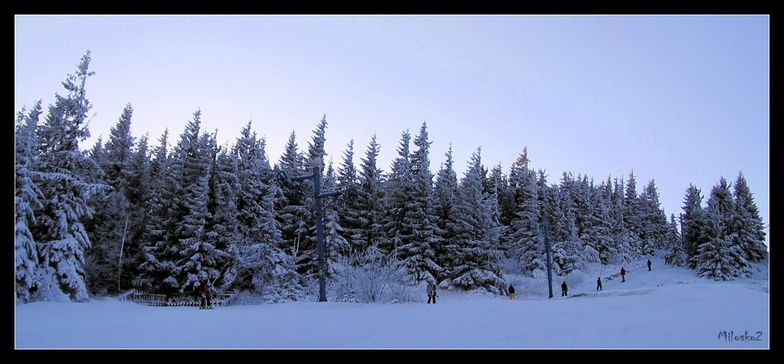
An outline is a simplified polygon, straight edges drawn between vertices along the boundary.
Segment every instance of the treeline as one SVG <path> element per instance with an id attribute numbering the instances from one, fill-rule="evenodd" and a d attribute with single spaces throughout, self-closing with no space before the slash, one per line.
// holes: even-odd
<path id="1" fill-rule="evenodd" d="M 201 112 L 197 110 L 175 142 L 166 130 L 153 147 L 146 136 L 137 139 L 129 133 L 134 109 L 128 103 L 106 141 L 98 140 L 90 150 L 81 150 L 78 143 L 88 139 L 87 116 L 91 106 L 86 94 L 90 57 L 89 50 L 63 84 L 67 92 L 44 111 L 40 101 L 17 113 L 15 132 L 15 296 L 19 301 L 60 300 L 85 301 L 92 295 L 114 295 L 133 288 L 170 295 L 187 294 L 196 287 L 198 274 L 205 273 L 220 291 L 246 292 L 271 303 L 307 299 L 319 274 L 313 182 L 295 177 L 319 172 L 323 191 L 339 191 L 340 195 L 323 199 L 325 274 L 335 301 L 380 300 L 367 286 L 395 283 L 413 285 L 430 278 L 446 289 L 504 291 L 503 269 L 535 277 L 546 273 L 545 232 L 551 245 L 554 274 L 563 275 L 579 269 L 587 262 L 620 263 L 664 251 L 668 264 L 689 266 L 703 276 L 727 281 L 750 274 L 749 264 L 767 258 L 764 226 L 742 173 L 732 186 L 722 176 L 703 208 L 701 190 L 688 186 L 681 216 L 665 217 L 653 179 L 638 192 L 633 172 L 626 180 L 617 178 L 596 182 L 584 176 L 564 172 L 557 184 L 548 182 L 544 170 L 531 171 L 526 148 L 506 173 L 499 164 L 488 171 L 482 163 L 480 147 L 473 153 L 461 179 L 453 169 L 451 146 L 444 164 L 433 174 L 430 168 L 430 142 L 425 122 L 415 135 L 404 130 L 388 173 L 376 165 L 380 147 L 374 136 L 358 159 L 351 140 L 337 166 L 324 163 L 327 124 L 326 115 L 318 122 L 306 147 L 301 150 L 293 131 L 280 158 L 273 164 L 267 156 L 265 138 L 259 138 L 248 122 L 232 146 L 218 146 L 215 134 L 202 129 Z"/>

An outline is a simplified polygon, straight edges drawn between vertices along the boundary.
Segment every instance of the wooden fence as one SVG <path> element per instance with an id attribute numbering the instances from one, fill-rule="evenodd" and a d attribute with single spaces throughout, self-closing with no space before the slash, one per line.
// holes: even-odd
<path id="1" fill-rule="evenodd" d="M 163 294 L 157 294 L 133 289 L 117 297 L 122 301 L 129 301 L 152 306 L 168 307 L 177 306 L 186 306 L 199 307 L 201 297 L 193 292 L 178 293 L 173 295 L 168 296 Z M 212 295 L 211 302 L 212 306 L 227 306 L 236 303 L 237 293 L 220 293 Z"/>

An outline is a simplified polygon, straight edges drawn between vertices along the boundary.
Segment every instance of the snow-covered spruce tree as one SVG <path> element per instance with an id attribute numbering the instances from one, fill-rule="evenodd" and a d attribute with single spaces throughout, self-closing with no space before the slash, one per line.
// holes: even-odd
<path id="1" fill-rule="evenodd" d="M 411 137 L 409 131 L 405 130 L 401 136 L 397 150 L 398 155 L 392 162 L 391 170 L 386 177 L 384 204 L 384 208 L 387 212 L 383 221 L 383 227 L 386 238 L 378 247 L 383 255 L 392 255 L 396 259 L 401 260 L 398 249 L 403 243 L 403 239 L 409 236 L 413 227 L 403 225 L 403 221 L 408 209 L 408 203 L 412 187 L 411 169 L 409 160 L 410 154 L 410 145 Z"/>
<path id="2" fill-rule="evenodd" d="M 520 271 L 519 264 L 510 260 L 508 253 L 511 245 L 510 240 L 510 223 L 511 219 L 509 210 L 514 198 L 514 193 L 509 184 L 508 177 L 504 174 L 502 164 L 499 163 L 489 170 L 488 176 L 485 182 L 485 188 L 491 191 L 496 197 L 498 210 L 493 213 L 497 214 L 497 218 L 499 225 L 499 251 L 503 254 L 502 273 L 516 273 Z M 513 216 L 514 211 L 510 212 Z"/>
<path id="3" fill-rule="evenodd" d="M 497 187 L 496 193 L 498 197 L 499 213 L 499 222 L 502 228 L 499 237 L 499 248 L 504 254 L 505 260 L 510 261 L 509 252 L 512 247 L 511 235 L 513 231 L 511 224 L 515 217 L 517 206 L 515 199 L 515 191 L 510 182 L 511 176 L 507 176 L 503 171 L 503 166 L 499 163 L 490 170 L 489 177 Z M 509 269 L 510 264 L 507 262 L 504 267 L 505 273 L 520 272 L 519 267 Z"/>
<path id="4" fill-rule="evenodd" d="M 78 66 L 76 74 L 70 75 L 63 83 L 67 96 L 56 94 L 54 105 L 50 105 L 43 124 L 37 128 L 37 137 L 40 143 L 40 172 L 34 180 L 43 194 L 43 208 L 35 210 L 35 226 L 30 228 L 38 247 L 40 274 L 35 300 L 55 299 L 63 293 L 74 301 L 86 301 L 89 297 L 84 275 L 84 253 L 92 245 L 81 221 L 92 217 L 92 209 L 87 200 L 94 194 L 107 193 L 108 185 L 88 182 L 84 176 L 100 175 L 100 169 L 93 160 L 81 152 L 78 144 L 90 136 L 88 128 L 88 115 L 91 105 L 86 96 L 86 80 L 95 73 L 89 71 L 90 51 L 86 52 Z"/>
<path id="5" fill-rule="evenodd" d="M 256 133 L 251 131 L 251 122 L 242 129 L 232 151 L 237 164 L 237 177 L 239 185 L 239 192 L 237 198 L 237 217 L 240 236 L 234 264 L 227 269 L 225 275 L 233 277 L 232 289 L 249 293 L 256 296 L 263 295 L 265 300 L 271 302 L 280 302 L 294 300 L 301 288 L 301 283 L 295 269 L 293 258 L 285 253 L 282 236 L 275 207 L 277 201 L 283 198 L 283 193 L 273 172 L 266 154 L 266 140 L 257 138 Z"/>
<path id="6" fill-rule="evenodd" d="M 586 234 L 592 227 L 594 222 L 591 216 L 594 186 L 593 181 L 588 179 L 587 175 L 578 175 L 571 185 L 571 191 L 570 195 L 572 199 L 575 217 L 575 223 L 577 227 L 577 234 L 581 241 L 585 244 Z"/>
<path id="7" fill-rule="evenodd" d="M 127 104 L 115 126 L 110 129 L 109 139 L 103 147 L 99 138 L 90 155 L 102 169 L 104 182 L 113 188 L 108 194 L 90 199 L 96 209 L 93 218 L 84 224 L 93 246 L 87 251 L 85 269 L 89 291 L 94 294 L 105 295 L 109 293 L 118 293 L 118 281 L 121 270 L 121 251 L 128 235 L 127 228 L 132 214 L 138 206 L 132 206 L 129 196 L 131 192 L 131 161 L 134 155 L 135 140 L 130 133 L 130 128 L 133 111 L 132 105 Z"/>
<path id="8" fill-rule="evenodd" d="M 552 259 L 554 272 L 559 275 L 568 274 L 575 270 L 579 269 L 582 262 L 580 253 L 583 243 L 579 236 L 579 230 L 577 224 L 577 216 L 578 212 L 575 201 L 572 195 L 578 193 L 576 186 L 577 183 L 572 174 L 564 172 L 558 190 L 558 199 L 556 200 L 554 214 L 552 223 L 549 229 L 549 233 Z"/>
<path id="9" fill-rule="evenodd" d="M 41 102 L 39 99 L 29 111 L 24 108 L 18 112 L 15 130 L 15 286 L 15 298 L 24 302 L 29 302 L 32 294 L 37 288 L 38 253 L 35 239 L 29 228 L 35 224 L 35 211 L 42 207 L 43 194 L 34 181 L 36 172 L 39 146 L 35 133 L 41 112 Z"/>
<path id="10" fill-rule="evenodd" d="M 362 224 L 364 218 L 364 214 L 359 205 L 358 195 L 359 185 L 358 172 L 354 164 L 354 142 L 353 139 L 347 144 L 347 148 L 343 153 L 343 158 L 341 164 L 339 165 L 336 179 L 337 189 L 343 192 L 342 196 L 339 200 L 340 208 L 340 212 L 337 217 L 339 223 L 344 229 L 343 235 L 346 239 L 348 244 L 345 251 L 340 251 L 340 256 L 350 258 L 347 260 L 341 259 L 342 262 L 353 260 L 356 256 L 364 252 L 364 244 L 360 243 Z"/>
<path id="11" fill-rule="evenodd" d="M 759 215 L 759 211 L 754 200 L 753 195 L 742 172 L 739 173 L 734 186 L 734 198 L 736 211 L 735 220 L 732 227 L 733 231 L 737 233 L 737 243 L 741 246 L 747 260 L 751 262 L 759 262 L 768 257 L 768 252 L 764 242 L 766 236 L 764 223 Z"/>
<path id="12" fill-rule="evenodd" d="M 674 214 L 671 214 L 669 228 L 667 234 L 666 242 L 667 244 L 665 257 L 665 264 L 677 267 L 681 267 L 686 265 L 686 261 L 687 255 L 685 251 L 682 239 L 678 231 L 677 225 L 677 221 Z"/>
<path id="13" fill-rule="evenodd" d="M 446 159 L 438 171 L 434 185 L 434 199 L 435 222 L 438 229 L 439 239 L 441 243 L 433 247 L 436 264 L 441 268 L 439 272 L 432 272 L 435 276 L 437 283 L 447 276 L 446 275 L 450 258 L 447 249 L 447 244 L 452 241 L 455 235 L 456 221 L 454 221 L 458 190 L 458 181 L 454 166 L 452 155 L 452 148 L 450 143 L 449 150 L 445 153 Z"/>
<path id="14" fill-rule="evenodd" d="M 703 198 L 699 189 L 693 185 L 690 184 L 686 191 L 683 202 L 684 204 L 682 208 L 684 213 L 681 215 L 683 248 L 686 254 L 687 263 L 689 268 L 696 269 L 697 265 L 698 246 L 704 239 L 702 235 L 705 229 L 706 222 L 705 211 L 703 210 L 702 203 Z"/>
<path id="15" fill-rule="evenodd" d="M 323 224 L 325 256 L 326 272 L 327 278 L 331 278 L 335 270 L 335 265 L 340 264 L 341 257 L 350 251 L 350 245 L 344 236 L 345 230 L 340 224 L 339 214 L 341 213 L 337 207 L 339 204 L 337 200 L 341 197 L 331 197 L 322 201 Z M 336 176 L 334 170 L 332 160 L 327 164 L 325 177 L 322 186 L 323 191 L 327 192 L 338 191 Z"/>
<path id="16" fill-rule="evenodd" d="M 697 248 L 698 254 L 696 258 L 697 266 L 696 270 L 699 276 L 719 280 L 733 280 L 739 277 L 748 277 L 750 273 L 750 267 L 740 244 L 736 243 L 737 233 L 732 231 L 732 224 L 736 211 L 730 187 L 725 178 L 722 177 L 718 184 L 714 186 L 708 199 L 705 211 L 706 221 L 703 236 L 704 240 L 700 242 Z"/>
<path id="17" fill-rule="evenodd" d="M 559 222 L 564 217 L 560 206 L 561 190 L 557 184 L 548 185 L 546 172 L 541 169 L 537 171 L 537 192 L 541 218 L 539 236 L 541 247 L 540 254 L 536 266 L 545 267 L 540 270 L 536 270 L 531 272 L 532 277 L 545 277 L 547 273 L 546 269 L 547 265 L 547 259 L 545 247 L 544 235 L 546 226 L 548 233 L 548 238 L 551 243 L 558 240 L 553 237 Z"/>
<path id="18" fill-rule="evenodd" d="M 629 233 L 629 245 L 632 250 L 626 253 L 633 259 L 638 259 L 642 251 L 642 237 L 644 228 L 642 218 L 642 204 L 637 193 L 637 182 L 633 172 L 631 171 L 625 188 L 624 205 L 624 224 Z"/>
<path id="19" fill-rule="evenodd" d="M 377 165 L 377 161 L 380 150 L 376 135 L 373 135 L 366 151 L 365 157 L 361 159 L 361 163 L 359 171 L 359 187 L 356 198 L 360 218 L 360 228 L 354 231 L 352 244 L 360 253 L 372 247 L 376 250 L 386 240 L 383 228 L 383 223 L 386 212 L 384 205 L 384 190 L 385 180 L 383 171 Z M 361 257 L 368 255 L 359 254 L 359 258 L 355 261 L 357 265 L 362 262 Z"/>
<path id="20" fill-rule="evenodd" d="M 236 206 L 223 206 L 227 203 L 233 202 L 236 194 L 236 185 L 226 176 L 233 166 L 227 166 L 216 179 L 217 164 L 216 160 L 220 149 L 216 140 L 216 132 L 211 133 L 191 134 L 181 140 L 180 148 L 175 148 L 175 154 L 182 153 L 179 159 L 183 161 L 183 198 L 182 202 L 183 214 L 179 240 L 180 260 L 175 263 L 175 275 L 180 283 L 178 292 L 185 293 L 195 289 L 199 286 L 198 276 L 206 274 L 213 287 L 225 286 L 222 280 L 222 272 L 230 262 L 230 255 L 229 249 L 233 249 L 236 241 L 236 227 L 234 221 L 228 221 L 229 216 L 236 216 Z M 193 118 L 194 131 L 199 130 L 201 113 L 197 111 Z M 191 135 L 198 135 L 197 139 L 190 139 Z"/>
<path id="21" fill-rule="evenodd" d="M 147 291 L 163 291 L 162 282 L 166 278 L 170 263 L 165 254 L 169 246 L 174 246 L 174 232 L 179 221 L 177 211 L 172 208 L 178 197 L 179 183 L 169 150 L 169 132 L 167 128 L 159 139 L 160 144 L 153 150 L 153 158 L 150 163 L 149 174 L 150 188 L 149 199 L 146 205 L 148 218 L 146 226 L 141 238 L 141 252 L 142 256 L 138 269 L 139 273 L 133 281 L 134 288 Z"/>
<path id="22" fill-rule="evenodd" d="M 611 227 L 612 240 L 614 245 L 614 254 L 607 256 L 606 264 L 622 264 L 632 259 L 633 244 L 636 240 L 632 238 L 632 234 L 627 228 L 625 215 L 627 212 L 625 195 L 625 184 L 622 178 L 616 178 L 613 183 L 612 206 L 611 211 L 613 224 Z"/>
<path id="23" fill-rule="evenodd" d="M 510 247 L 507 254 L 518 262 L 520 269 L 519 274 L 533 275 L 535 271 L 546 271 L 546 261 L 543 257 L 545 253 L 543 243 L 540 237 L 541 229 L 541 214 L 537 180 L 535 172 L 527 168 L 529 162 L 526 149 L 510 167 L 509 180 L 510 188 L 514 197 L 515 209 L 515 214 L 510 222 Z"/>
<path id="24" fill-rule="evenodd" d="M 122 292 L 134 287 L 133 280 L 139 276 L 140 271 L 139 267 L 144 260 L 144 235 L 146 234 L 148 221 L 150 217 L 148 213 L 151 194 L 151 187 L 153 183 L 150 177 L 151 157 L 148 144 L 148 135 L 144 134 L 139 140 L 129 163 L 128 184 L 126 188 L 126 193 L 132 209 L 128 212 L 127 231 L 124 236 L 124 242 L 121 246 L 121 272 L 118 290 Z"/>
<path id="25" fill-rule="evenodd" d="M 292 180 L 296 177 L 313 173 L 312 169 L 306 168 L 303 155 L 297 149 L 296 134 L 292 131 L 275 170 L 280 173 L 284 173 L 287 178 L 281 186 L 282 198 L 276 200 L 275 210 L 279 212 L 276 217 L 279 221 L 281 232 L 281 248 L 294 259 L 297 272 L 302 275 L 311 275 L 314 268 L 312 263 L 316 257 L 308 254 L 315 251 L 306 249 L 310 242 L 310 230 L 314 224 L 312 209 L 307 205 L 308 196 L 312 196 L 312 182 Z"/>
<path id="26" fill-rule="evenodd" d="M 495 200 L 490 201 L 484 190 L 483 182 L 485 178 L 485 171 L 481 163 L 481 148 L 472 154 L 468 168 L 459 186 L 455 210 L 456 229 L 454 238 L 446 244 L 449 252 L 449 263 L 446 267 L 450 275 L 448 285 L 454 288 L 465 290 L 470 290 L 482 288 L 492 293 L 501 293 L 505 287 L 505 283 L 500 277 L 500 263 L 503 255 L 498 248 L 498 242 L 499 232 L 498 223 L 492 219 Z"/>
<path id="27" fill-rule="evenodd" d="M 214 135 L 203 134 L 202 138 L 208 137 L 207 144 L 212 146 L 217 153 L 211 165 L 208 184 L 209 188 L 207 205 L 208 215 L 204 230 L 205 251 L 199 252 L 197 256 L 204 259 L 195 274 L 197 275 L 201 272 L 207 273 L 214 288 L 221 293 L 232 288 L 234 276 L 225 274 L 229 267 L 235 265 L 241 239 L 239 223 L 238 195 L 240 194 L 240 184 L 238 178 L 238 164 L 236 158 L 229 153 L 228 146 L 219 148 L 214 144 Z"/>
<path id="28" fill-rule="evenodd" d="M 440 238 L 437 234 L 433 204 L 432 189 L 432 175 L 429 169 L 429 144 L 427 126 L 424 122 L 414 142 L 416 150 L 410 151 L 411 136 L 408 130 L 402 133 L 398 149 L 398 157 L 393 161 L 391 171 L 387 177 L 384 205 L 387 212 L 383 227 L 386 232 L 386 244 L 379 246 L 383 254 L 391 254 L 394 260 L 402 262 L 414 282 L 434 278 L 441 269 L 435 260 L 434 245 L 439 243 Z"/>
<path id="29" fill-rule="evenodd" d="M 617 224 L 615 217 L 612 212 L 612 195 L 613 189 L 610 177 L 595 188 L 591 196 L 591 210 L 587 218 L 590 222 L 589 226 L 583 234 L 583 239 L 586 245 L 584 252 L 586 260 L 593 262 L 599 262 L 606 264 L 610 257 L 618 254 L 613 240 L 612 227 Z"/>
<path id="30" fill-rule="evenodd" d="M 666 234 L 668 227 L 666 215 L 660 206 L 658 190 L 653 179 L 645 187 L 639 198 L 639 211 L 641 224 L 640 239 L 641 244 L 640 249 L 641 254 L 646 255 L 652 255 L 658 250 L 664 249 L 666 245 Z"/>
<path id="31" fill-rule="evenodd" d="M 428 138 L 427 124 L 423 123 L 420 128 L 420 132 L 414 139 L 415 150 L 411 151 L 410 158 L 411 184 L 407 210 L 402 222 L 406 229 L 410 228 L 410 232 L 403 237 L 403 243 L 399 249 L 402 262 L 415 281 L 434 279 L 443 268 L 435 260 L 435 249 L 443 243 L 436 223 L 435 208 L 435 198 L 433 192 L 433 176 L 430 170 L 430 161 L 429 152 L 431 143 Z"/>
<path id="32" fill-rule="evenodd" d="M 210 241 L 206 235 L 211 217 L 209 209 L 210 195 L 210 174 L 218 150 L 214 135 L 206 134 L 200 136 L 201 110 L 194 112 L 194 117 L 187 125 L 172 153 L 168 179 L 163 187 L 164 193 L 170 198 L 162 200 L 164 204 L 161 217 L 164 227 L 154 233 L 162 233 L 151 247 L 146 248 L 147 259 L 142 266 L 155 291 L 167 294 L 185 293 L 194 289 L 200 273 L 206 273 L 211 281 L 219 277 L 226 260 L 227 253 Z"/>

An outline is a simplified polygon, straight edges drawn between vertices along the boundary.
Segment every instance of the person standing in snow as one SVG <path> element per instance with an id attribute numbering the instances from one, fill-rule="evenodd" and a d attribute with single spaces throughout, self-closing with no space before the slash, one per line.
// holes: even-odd
<path id="1" fill-rule="evenodd" d="M 508 290 L 510 300 L 515 300 L 515 290 L 512 284 L 510 284 Z"/>
<path id="2" fill-rule="evenodd" d="M 562 293 L 562 297 L 565 296 L 567 296 L 567 285 L 565 281 L 561 284 Z"/>
<path id="3" fill-rule="evenodd" d="M 624 267 L 622 267 L 620 273 L 620 274 L 622 278 L 622 282 L 625 282 L 625 277 L 626 271 Z"/>
<path id="4" fill-rule="evenodd" d="M 206 276 L 201 276 L 200 279 L 199 291 L 201 295 L 200 309 L 211 309 L 211 295 L 210 290 L 209 283 Z"/>
<path id="5" fill-rule="evenodd" d="M 427 291 L 428 299 L 427 303 L 430 304 L 432 299 L 432 303 L 435 304 L 436 302 L 437 293 L 436 292 L 436 288 L 435 284 L 431 281 L 429 281 L 427 287 Z"/>
<path id="6" fill-rule="evenodd" d="M 599 276 L 597 279 L 597 286 L 596 290 L 598 291 L 602 291 L 602 284 L 601 279 Z"/>
<path id="7" fill-rule="evenodd" d="M 648 270 L 651 271 L 651 267 L 652 261 L 651 263 L 650 259 L 648 259 L 647 264 Z"/>

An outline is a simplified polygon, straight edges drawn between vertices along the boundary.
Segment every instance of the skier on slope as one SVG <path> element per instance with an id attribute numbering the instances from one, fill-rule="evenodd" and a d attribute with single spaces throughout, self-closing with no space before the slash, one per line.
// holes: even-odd
<path id="1" fill-rule="evenodd" d="M 427 303 L 430 304 L 431 300 L 434 305 L 436 303 L 436 299 L 437 295 L 436 290 L 436 286 L 433 281 L 429 281 L 427 287 L 427 291 L 428 299 Z"/>
<path id="2" fill-rule="evenodd" d="M 212 309 L 211 302 L 211 295 L 209 283 L 205 274 L 200 277 L 199 292 L 201 294 L 200 309 Z"/>
<path id="3" fill-rule="evenodd" d="M 510 300 L 515 300 L 515 290 L 512 284 L 510 284 L 508 290 Z"/>

